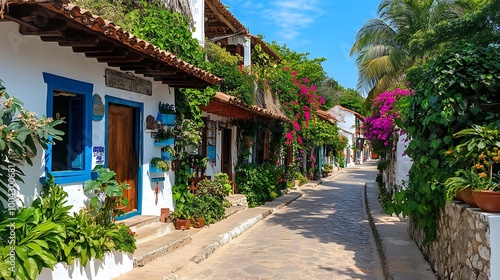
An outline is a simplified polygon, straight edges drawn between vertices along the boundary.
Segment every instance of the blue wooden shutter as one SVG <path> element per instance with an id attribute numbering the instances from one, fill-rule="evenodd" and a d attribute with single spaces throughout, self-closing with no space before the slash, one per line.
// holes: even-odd
<path id="1" fill-rule="evenodd" d="M 85 165 L 84 158 L 84 144 L 85 136 L 84 134 L 85 130 L 84 125 L 85 117 L 85 106 L 84 102 L 83 97 L 79 96 L 70 99 L 70 110 L 69 131 L 70 137 L 69 141 L 70 147 L 70 165 L 72 170 L 84 170 Z"/>

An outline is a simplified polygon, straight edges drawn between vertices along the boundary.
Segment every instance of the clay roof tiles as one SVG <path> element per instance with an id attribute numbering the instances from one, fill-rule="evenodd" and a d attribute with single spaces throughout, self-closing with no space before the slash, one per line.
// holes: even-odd
<path id="1" fill-rule="evenodd" d="M 134 62 L 145 61 L 149 62 L 139 66 L 151 70 L 141 74 L 152 77 L 167 84 L 180 87 L 188 87 L 203 88 L 207 86 L 217 84 L 223 80 L 206 71 L 184 61 L 175 55 L 160 48 L 144 40 L 138 38 L 112 22 L 104 19 L 76 5 L 70 4 L 65 0 L 7 0 L 7 8 L 4 15 L 6 19 L 12 20 L 21 24 L 20 31 L 24 29 L 39 29 L 39 34 L 44 41 L 44 36 L 48 30 L 44 30 L 43 27 L 35 26 L 29 21 L 31 17 L 23 16 L 19 16 L 30 12 L 34 14 L 37 13 L 46 14 L 49 22 L 45 25 L 50 27 L 50 21 L 59 22 L 62 20 L 66 21 L 68 29 L 72 28 L 74 32 L 79 32 L 83 31 L 85 35 L 92 36 L 97 35 L 99 43 L 107 43 L 111 42 L 117 46 L 131 51 L 136 56 L 143 56 L 143 59 L 129 60 L 132 62 L 127 66 L 134 68 Z M 159 76 L 155 69 L 151 69 L 151 65 L 172 71 L 179 71 L 175 75 L 170 76 L 168 80 L 163 76 Z M 117 65 L 122 61 L 126 63 L 127 59 L 121 59 L 117 58 L 108 60 L 104 59 L 98 60 L 101 62 L 107 62 L 111 66 Z M 58 37 L 52 39 L 60 43 L 67 40 L 64 33 Z M 75 47 L 75 45 L 69 44 L 71 46 Z M 68 45 L 67 41 L 64 45 Z"/>

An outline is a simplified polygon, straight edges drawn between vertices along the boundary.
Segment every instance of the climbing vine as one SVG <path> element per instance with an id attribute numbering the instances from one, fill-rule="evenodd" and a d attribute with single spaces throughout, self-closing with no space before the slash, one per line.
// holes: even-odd
<path id="1" fill-rule="evenodd" d="M 408 146 L 407 153 L 414 161 L 409 173 L 409 185 L 407 189 L 396 193 L 394 211 L 399 214 L 415 216 L 419 223 L 419 227 L 425 231 L 427 241 L 433 241 L 436 236 L 436 222 L 439 211 L 443 208 L 445 203 L 443 183 L 447 178 L 452 176 L 457 167 L 446 163 L 443 159 L 445 151 L 456 145 L 458 140 L 451 138 L 454 133 L 473 124 L 486 124 L 499 115 L 484 111 L 481 106 L 492 103 L 498 103 L 498 92 L 500 88 L 500 48 L 496 45 L 491 45 L 487 47 L 476 47 L 472 45 L 460 45 L 444 53 L 437 58 L 421 68 L 414 69 L 408 73 L 408 79 L 414 87 L 415 94 L 409 97 L 409 109 L 403 125 L 411 140 Z"/>

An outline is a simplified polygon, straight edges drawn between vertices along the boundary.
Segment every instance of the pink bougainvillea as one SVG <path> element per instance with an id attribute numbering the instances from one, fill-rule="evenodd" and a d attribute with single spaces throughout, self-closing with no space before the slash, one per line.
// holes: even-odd
<path id="1" fill-rule="evenodd" d="M 404 89 L 400 89 L 398 88 L 390 92 L 388 91 L 384 92 L 374 99 L 372 107 L 372 115 L 366 117 L 362 127 L 365 137 L 374 144 L 381 144 L 386 147 L 389 146 L 391 137 L 394 131 L 400 130 L 396 126 L 394 119 L 400 118 L 400 114 L 395 107 L 394 104 L 401 96 L 408 96 L 414 93 Z"/>

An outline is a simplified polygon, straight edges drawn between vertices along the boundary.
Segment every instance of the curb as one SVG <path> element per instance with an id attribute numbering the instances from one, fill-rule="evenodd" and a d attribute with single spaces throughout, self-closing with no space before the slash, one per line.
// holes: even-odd
<path id="1" fill-rule="evenodd" d="M 424 258 L 421 252 L 414 241 L 410 237 L 407 230 L 406 222 L 402 222 L 399 217 L 385 214 L 378 199 L 378 184 L 375 182 L 366 182 L 364 192 L 365 205 L 370 225 L 373 233 L 380 258 L 385 279 L 405 279 L 403 280 L 437 279 L 436 275 L 434 274 L 430 265 Z"/>
<path id="2" fill-rule="evenodd" d="M 244 232 L 254 225 L 268 216 L 288 205 L 302 196 L 302 193 L 296 192 L 292 192 L 286 195 L 288 196 L 292 196 L 291 199 L 277 205 L 263 212 L 252 218 L 248 219 L 232 229 L 226 233 L 219 235 L 216 241 L 212 243 L 205 247 L 203 251 L 197 255 L 191 258 L 190 260 L 198 264 L 199 263 L 206 259 L 211 255 L 218 249 L 227 244 L 233 239 L 239 236 Z M 259 207 L 266 207 L 265 205 Z"/>
<path id="3" fill-rule="evenodd" d="M 382 264 L 383 274 L 385 279 L 391 279 L 389 280 L 395 279 L 393 274 L 390 270 L 388 263 L 386 254 L 382 244 L 382 240 L 375 224 L 374 220 L 372 216 L 372 211 L 377 211 L 378 213 L 381 209 L 380 203 L 376 203 L 376 205 L 372 205 L 372 208 L 376 208 L 374 210 L 370 210 L 369 200 L 368 199 L 367 188 L 369 184 L 378 187 L 378 183 L 366 182 L 364 188 L 364 197 L 365 207 L 367 214 L 369 222 L 375 241 L 377 248 L 378 253 Z"/>

